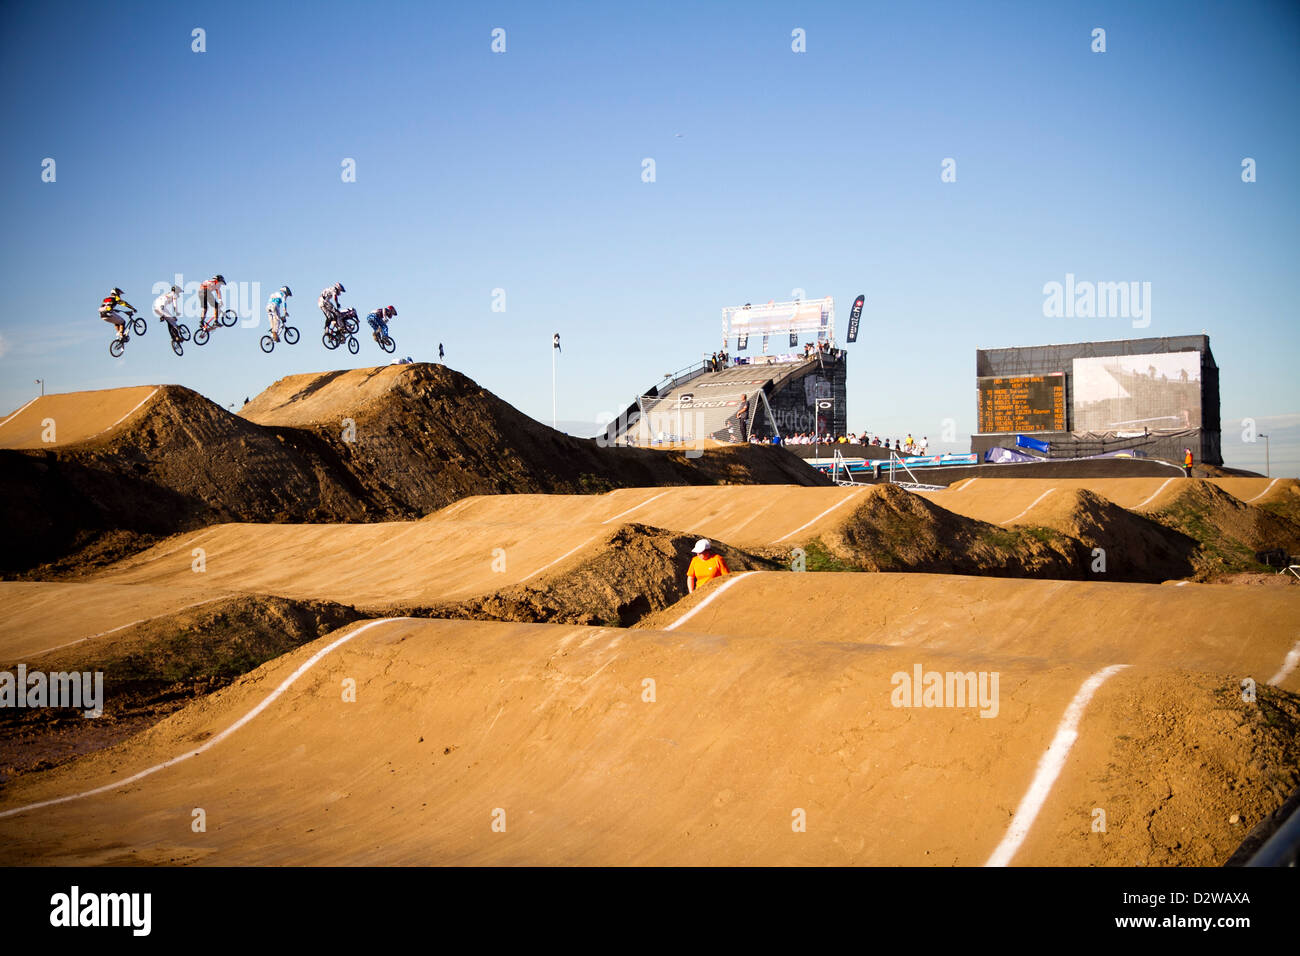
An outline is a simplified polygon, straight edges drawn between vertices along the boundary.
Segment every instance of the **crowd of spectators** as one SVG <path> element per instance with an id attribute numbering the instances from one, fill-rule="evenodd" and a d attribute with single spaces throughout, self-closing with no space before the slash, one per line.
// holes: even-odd
<path id="1" fill-rule="evenodd" d="M 727 368 L 730 360 L 729 352 L 724 351 L 714 352 L 706 362 L 710 372 L 717 372 Z"/>
<path id="2" fill-rule="evenodd" d="M 923 456 L 928 454 L 928 437 L 924 436 L 918 441 L 909 433 L 905 439 L 889 439 L 878 436 L 871 436 L 865 430 L 858 435 L 846 434 L 837 435 L 803 432 L 765 439 L 752 434 L 749 439 L 751 444 L 784 444 L 801 445 L 824 444 L 858 444 L 891 449 L 902 455 L 913 456 Z"/>

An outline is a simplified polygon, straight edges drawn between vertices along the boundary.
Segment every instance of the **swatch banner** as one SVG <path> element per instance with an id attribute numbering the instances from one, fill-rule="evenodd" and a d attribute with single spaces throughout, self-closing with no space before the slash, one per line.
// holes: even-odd
<path id="1" fill-rule="evenodd" d="M 1028 448 L 1044 453 L 1050 453 L 1050 443 L 1022 435 L 1017 435 L 1016 446 Z"/>
<path id="2" fill-rule="evenodd" d="M 746 350 L 748 338 L 748 334 L 743 334 L 738 337 L 737 351 L 742 351 Z"/>
<path id="3" fill-rule="evenodd" d="M 798 343 L 798 337 L 796 332 L 792 331 L 789 334 L 789 346 L 792 348 L 796 347 Z"/>
<path id="4" fill-rule="evenodd" d="M 769 340 L 769 336 L 766 332 L 762 337 L 762 352 L 766 354 L 768 350 Z"/>
<path id="5" fill-rule="evenodd" d="M 860 320 L 863 309 L 865 298 L 864 293 L 855 299 L 850 316 L 849 320 L 847 336 L 847 342 L 852 343 L 856 341 L 858 334 Z"/>

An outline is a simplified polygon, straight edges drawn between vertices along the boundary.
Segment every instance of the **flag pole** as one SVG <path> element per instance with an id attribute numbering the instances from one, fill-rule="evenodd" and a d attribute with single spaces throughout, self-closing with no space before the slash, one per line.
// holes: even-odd
<path id="1" fill-rule="evenodd" d="M 552 428 L 556 430 L 556 348 L 553 340 L 552 355 L 552 395 L 553 401 Z"/>

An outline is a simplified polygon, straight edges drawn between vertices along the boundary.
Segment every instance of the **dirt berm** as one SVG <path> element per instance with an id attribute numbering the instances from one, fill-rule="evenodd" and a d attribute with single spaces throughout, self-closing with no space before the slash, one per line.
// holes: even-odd
<path id="1" fill-rule="evenodd" d="M 290 377 L 274 384 L 236 416 L 182 386 L 160 386 L 121 423 L 109 416 L 97 427 L 93 410 L 109 400 L 101 393 L 61 396 L 64 417 L 78 416 L 78 439 L 39 449 L 0 448 L 0 520 L 10 532 L 0 547 L 0 574 L 12 575 L 38 568 L 43 578 L 109 562 L 164 535 L 223 521 L 369 521 L 416 518 L 469 494 L 536 492 L 590 493 L 631 486 L 742 483 L 829 484 L 828 480 L 782 449 L 747 447 L 708 449 L 702 455 L 598 446 L 594 440 L 571 438 L 530 419 L 459 373 L 440 366 L 418 364 Z"/>

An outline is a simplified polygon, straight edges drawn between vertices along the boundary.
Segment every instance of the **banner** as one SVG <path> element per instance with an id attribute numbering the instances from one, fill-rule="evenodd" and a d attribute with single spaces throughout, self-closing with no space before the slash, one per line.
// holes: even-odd
<path id="1" fill-rule="evenodd" d="M 1048 442 L 1043 441 L 1024 435 L 1017 435 L 1016 443 L 1017 447 L 1029 448 L 1047 454 L 1050 450 L 1050 446 Z"/>
<path id="2" fill-rule="evenodd" d="M 737 352 L 746 350 L 748 338 L 748 334 L 742 334 L 738 336 Z"/>
<path id="3" fill-rule="evenodd" d="M 741 335 L 767 333 L 775 334 L 809 332 L 828 329 L 833 323 L 834 305 L 832 296 L 820 299 L 750 305 L 722 308 L 723 338 L 729 338 L 731 334 Z"/>
<path id="4" fill-rule="evenodd" d="M 765 354 L 768 352 L 769 340 L 769 335 L 765 332 L 762 337 L 762 353 Z"/>
<path id="5" fill-rule="evenodd" d="M 857 339 L 860 321 L 865 299 L 865 294 L 860 294 L 855 300 L 852 309 L 849 320 L 847 336 L 847 343 L 853 343 Z"/>
<path id="6" fill-rule="evenodd" d="M 796 347 L 798 343 L 798 337 L 796 332 L 792 331 L 789 334 L 789 346 L 792 348 Z"/>

